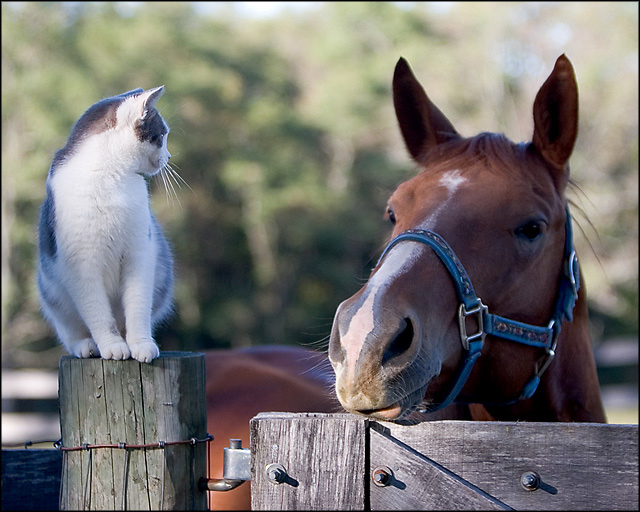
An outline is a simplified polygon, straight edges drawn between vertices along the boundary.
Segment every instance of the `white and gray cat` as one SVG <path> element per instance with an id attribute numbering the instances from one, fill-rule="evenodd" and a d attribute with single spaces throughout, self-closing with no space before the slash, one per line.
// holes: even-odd
<path id="1" fill-rule="evenodd" d="M 131 357 L 141 362 L 150 362 L 160 354 L 152 335 L 152 328 L 172 311 L 173 261 L 169 246 L 150 209 L 148 186 L 145 179 L 167 168 L 170 154 L 167 148 L 168 127 L 154 106 L 165 90 L 163 86 L 148 90 L 138 89 L 99 101 L 88 109 L 75 124 L 65 146 L 56 153 L 48 173 L 45 199 L 40 212 L 39 240 L 38 286 L 44 318 L 54 327 L 60 341 L 69 353 L 81 358 L 100 356 L 105 359 L 123 360 Z"/>

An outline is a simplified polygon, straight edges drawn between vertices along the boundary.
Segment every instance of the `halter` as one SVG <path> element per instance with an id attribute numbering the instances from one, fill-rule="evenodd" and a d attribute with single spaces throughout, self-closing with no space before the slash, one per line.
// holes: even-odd
<path id="1" fill-rule="evenodd" d="M 406 230 L 391 241 L 384 250 L 376 266 L 380 263 L 389 251 L 400 242 L 409 241 L 422 243 L 430 247 L 442 261 L 452 278 L 460 304 L 458 310 L 458 317 L 461 342 L 466 355 L 455 384 L 443 402 L 432 406 L 423 412 L 430 412 L 443 408 L 453 402 L 461 390 L 470 374 L 474 364 L 480 355 L 486 335 L 491 335 L 527 345 L 545 349 L 545 354 L 536 362 L 533 376 L 525 386 L 521 395 L 510 403 L 531 397 L 537 389 L 541 376 L 553 360 L 562 322 L 565 317 L 571 323 L 579 286 L 579 266 L 573 243 L 571 214 L 566 207 L 565 240 L 563 267 L 554 314 L 546 327 L 536 326 L 501 317 L 488 312 L 488 308 L 475 293 L 470 280 L 461 262 L 446 241 L 438 234 L 429 230 L 415 229 Z M 479 330 L 472 334 L 467 333 L 466 318 L 475 315 Z"/>

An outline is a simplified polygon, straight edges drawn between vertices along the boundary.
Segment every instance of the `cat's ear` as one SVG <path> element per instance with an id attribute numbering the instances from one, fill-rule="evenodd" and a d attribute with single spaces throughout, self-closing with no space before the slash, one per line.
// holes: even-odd
<path id="1" fill-rule="evenodd" d="M 142 90 L 138 93 L 125 97 L 122 106 L 119 110 L 118 117 L 126 123 L 133 123 L 139 120 L 144 119 L 148 111 L 153 108 L 158 100 L 164 94 L 164 86 L 155 88 L 144 91 Z"/>
<path id="2" fill-rule="evenodd" d="M 121 98 L 125 98 L 129 96 L 131 96 L 142 93 L 144 91 L 142 88 L 138 88 L 118 95 L 115 97 Z"/>
<path id="3" fill-rule="evenodd" d="M 143 112 L 149 109 L 154 107 L 156 102 L 160 99 L 164 92 L 164 84 L 162 86 L 145 91 L 141 96 L 143 99 Z"/>
<path id="4" fill-rule="evenodd" d="M 164 85 L 156 88 L 146 90 L 134 96 L 134 100 L 135 104 L 134 109 L 134 117 L 138 119 L 144 118 L 147 112 L 154 107 L 156 103 L 164 93 Z"/>

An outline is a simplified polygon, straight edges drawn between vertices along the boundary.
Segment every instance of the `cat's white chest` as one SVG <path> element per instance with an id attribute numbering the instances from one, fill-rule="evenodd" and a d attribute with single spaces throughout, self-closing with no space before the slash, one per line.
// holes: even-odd
<path id="1" fill-rule="evenodd" d="M 70 162 L 60 169 L 51 177 L 50 184 L 54 199 L 56 214 L 56 236 L 60 249 L 69 256 L 91 253 L 113 258 L 122 258 L 127 251 L 147 242 L 151 221 L 147 187 L 143 177 L 133 174 L 120 174 L 103 170 L 93 170 Z"/>

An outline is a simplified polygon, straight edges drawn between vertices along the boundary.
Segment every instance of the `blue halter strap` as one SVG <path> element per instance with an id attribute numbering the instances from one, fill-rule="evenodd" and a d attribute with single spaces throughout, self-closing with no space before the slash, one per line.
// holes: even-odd
<path id="1" fill-rule="evenodd" d="M 488 312 L 488 308 L 476 294 L 467 273 L 459 259 L 445 240 L 435 232 L 419 229 L 410 229 L 400 234 L 389 243 L 383 252 L 376 266 L 381 262 L 390 250 L 400 242 L 409 241 L 421 243 L 430 247 L 442 261 L 452 278 L 460 304 L 458 310 L 458 317 L 461 342 L 466 355 L 455 383 L 448 395 L 443 401 L 432 406 L 423 412 L 431 412 L 445 407 L 455 400 L 465 383 L 476 361 L 480 357 L 485 337 L 491 335 L 527 345 L 544 349 L 545 353 L 535 364 L 534 375 L 525 386 L 521 395 L 510 403 L 531 397 L 537 389 L 541 376 L 553 360 L 562 322 L 566 318 L 570 323 L 573 319 L 573 311 L 579 290 L 579 269 L 577 257 L 573 246 L 572 221 L 568 206 L 566 210 L 564 261 L 554 313 L 546 327 L 535 326 L 502 317 Z M 478 327 L 478 332 L 470 334 L 466 332 L 466 317 L 475 316 Z"/>

